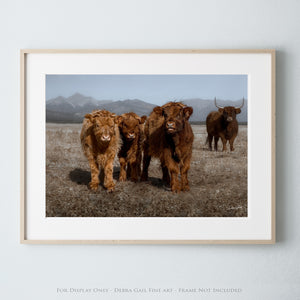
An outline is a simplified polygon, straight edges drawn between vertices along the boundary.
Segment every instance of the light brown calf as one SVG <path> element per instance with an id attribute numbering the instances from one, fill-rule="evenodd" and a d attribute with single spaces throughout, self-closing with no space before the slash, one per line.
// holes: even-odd
<path id="1" fill-rule="evenodd" d="M 101 170 L 101 175 L 104 175 L 104 180 L 103 184 L 108 192 L 112 192 L 115 186 L 113 178 L 113 161 L 120 147 L 120 141 L 118 123 L 118 119 L 115 114 L 113 114 L 105 110 L 98 110 L 86 115 L 85 116 L 80 137 L 83 150 L 85 155 L 88 159 L 91 171 L 91 181 L 88 186 L 93 190 L 97 190 L 99 183 L 99 173 Z"/>

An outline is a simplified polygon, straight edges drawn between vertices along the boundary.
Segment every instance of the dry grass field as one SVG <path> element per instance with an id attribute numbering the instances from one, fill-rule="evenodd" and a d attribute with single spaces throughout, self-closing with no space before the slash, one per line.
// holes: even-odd
<path id="1" fill-rule="evenodd" d="M 190 191 L 174 194 L 162 184 L 160 165 L 158 159 L 152 159 L 149 171 L 149 181 L 135 183 L 128 181 L 123 183 L 117 182 L 115 191 L 109 195 L 100 185 L 97 192 L 89 191 L 90 172 L 88 162 L 82 151 L 79 136 L 82 124 L 46 124 L 46 217 L 53 217 L 247 217 L 247 126 L 239 125 L 239 134 L 235 142 L 235 151 L 231 153 L 213 152 L 208 151 L 208 145 L 205 145 L 206 137 L 206 127 L 202 125 L 192 125 L 195 136 L 193 148 L 193 157 L 189 173 Z M 119 165 L 116 158 L 114 166 L 114 177 L 117 181 L 119 174 Z M 219 140 L 219 150 L 223 148 Z"/>

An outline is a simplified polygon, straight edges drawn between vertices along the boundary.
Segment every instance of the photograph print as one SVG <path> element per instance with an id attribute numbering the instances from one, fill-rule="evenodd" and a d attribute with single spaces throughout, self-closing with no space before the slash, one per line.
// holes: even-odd
<path id="1" fill-rule="evenodd" d="M 46 217 L 248 217 L 248 209 L 248 75 L 219 74 L 213 75 L 138 75 L 80 75 L 48 74 L 46 80 Z"/>

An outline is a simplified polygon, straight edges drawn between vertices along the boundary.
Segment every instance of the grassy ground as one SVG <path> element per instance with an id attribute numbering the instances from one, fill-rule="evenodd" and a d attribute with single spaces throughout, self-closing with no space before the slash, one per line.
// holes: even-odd
<path id="1" fill-rule="evenodd" d="M 162 184 L 160 165 L 158 159 L 152 159 L 149 171 L 149 181 L 135 183 L 127 181 L 123 183 L 117 182 L 115 192 L 108 194 L 101 185 L 96 193 L 88 189 L 88 183 L 90 179 L 90 172 L 88 163 L 81 149 L 79 134 L 81 129 L 81 124 L 46 124 L 46 217 L 247 217 L 247 126 L 240 125 L 239 134 L 235 142 L 235 151 L 231 153 L 214 152 L 208 151 L 208 147 L 205 143 L 206 137 L 206 128 L 202 125 L 192 125 L 195 136 L 193 148 L 193 157 L 190 170 L 188 174 L 191 188 L 189 192 L 174 194 Z M 119 165 L 116 159 L 114 170 L 114 177 L 117 181 L 119 174 Z M 222 149 L 220 140 L 218 149 Z"/>

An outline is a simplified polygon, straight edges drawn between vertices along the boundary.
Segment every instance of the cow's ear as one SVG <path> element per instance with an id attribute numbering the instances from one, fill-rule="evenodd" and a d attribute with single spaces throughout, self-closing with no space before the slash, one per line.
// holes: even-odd
<path id="1" fill-rule="evenodd" d="M 218 111 L 223 114 L 224 110 L 223 108 L 219 108 Z"/>
<path id="2" fill-rule="evenodd" d="M 237 114 L 241 113 L 241 109 L 240 108 L 236 108 L 235 111 L 236 115 Z"/>
<path id="3" fill-rule="evenodd" d="M 89 119 L 92 123 L 94 120 L 94 118 L 92 114 L 87 114 L 83 117 L 87 119 Z"/>
<path id="4" fill-rule="evenodd" d="M 154 107 L 153 111 L 157 114 L 160 115 L 164 114 L 163 113 L 163 108 L 159 106 L 155 106 L 157 107 Z"/>
<path id="5" fill-rule="evenodd" d="M 193 108 L 191 107 L 185 107 L 183 110 L 186 121 L 187 120 L 189 119 L 193 112 Z"/>
<path id="6" fill-rule="evenodd" d="M 147 116 L 143 115 L 145 116 L 142 116 L 140 120 L 140 124 L 144 124 L 147 119 Z"/>
<path id="7" fill-rule="evenodd" d="M 140 117 L 137 115 L 136 115 L 133 117 L 137 120 L 138 120 L 139 123 L 141 123 L 141 117 Z"/>
<path id="8" fill-rule="evenodd" d="M 122 123 L 123 119 L 123 117 L 121 116 L 116 116 L 114 119 L 115 124 L 120 125 Z"/>

